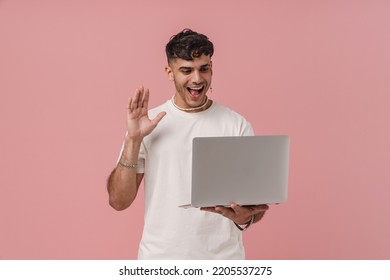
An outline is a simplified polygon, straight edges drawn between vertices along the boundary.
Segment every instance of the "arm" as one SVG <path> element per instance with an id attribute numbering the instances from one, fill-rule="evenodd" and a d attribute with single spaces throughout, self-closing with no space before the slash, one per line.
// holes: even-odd
<path id="1" fill-rule="evenodd" d="M 136 174 L 136 168 L 127 168 L 122 166 L 118 164 L 114 170 L 111 173 L 108 179 L 107 187 L 109 195 L 109 203 L 114 209 L 119 210 L 123 210 L 127 208 L 131 205 L 134 200 L 136 196 L 141 182 L 143 178 L 143 174 Z M 137 141 L 133 141 L 130 139 L 125 139 L 124 148 L 119 162 L 128 163 L 137 163 L 140 145 Z"/>
<path id="2" fill-rule="evenodd" d="M 159 122 L 165 115 L 165 112 L 161 112 L 152 120 L 149 119 L 148 114 L 149 91 L 143 87 L 139 87 L 136 91 L 133 97 L 129 99 L 127 110 L 127 132 L 124 143 L 124 148 L 119 161 L 126 164 L 136 164 L 138 160 L 138 156 L 143 138 L 152 132 Z M 116 168 L 111 173 L 108 179 L 107 188 L 109 196 L 109 203 L 115 210 L 123 210 L 129 207 L 135 199 L 141 182 L 143 178 L 143 174 L 136 174 L 136 168 L 128 168 L 118 164 Z"/>

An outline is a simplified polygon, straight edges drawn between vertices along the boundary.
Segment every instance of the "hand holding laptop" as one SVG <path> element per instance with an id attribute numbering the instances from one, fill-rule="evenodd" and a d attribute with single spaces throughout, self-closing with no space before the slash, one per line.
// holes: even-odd
<path id="1" fill-rule="evenodd" d="M 214 207 L 200 207 L 201 210 L 220 214 L 225 217 L 240 225 L 246 224 L 248 222 L 252 215 L 255 215 L 254 223 L 260 221 L 264 215 L 267 210 L 269 209 L 268 205 L 242 206 L 236 204 L 232 204 L 231 207 L 218 206 Z"/>

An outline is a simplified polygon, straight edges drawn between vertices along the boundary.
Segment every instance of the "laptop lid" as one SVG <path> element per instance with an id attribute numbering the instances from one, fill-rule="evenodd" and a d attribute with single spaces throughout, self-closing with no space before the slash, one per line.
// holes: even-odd
<path id="1" fill-rule="evenodd" d="M 287 200 L 289 149 L 289 136 L 239 136 L 237 137 L 198 137 L 193 139 L 192 172 L 191 207 L 200 207 L 222 205 L 228 206 L 234 203 L 241 205 L 252 205 L 281 203 Z"/>

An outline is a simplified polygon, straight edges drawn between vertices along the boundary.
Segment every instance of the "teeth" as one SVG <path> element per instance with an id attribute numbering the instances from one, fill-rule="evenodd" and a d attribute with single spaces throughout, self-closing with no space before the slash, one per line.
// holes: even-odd
<path id="1" fill-rule="evenodd" d="M 192 87 L 193 88 L 189 87 L 191 90 L 200 90 L 204 87 L 202 86 L 200 87 L 196 87 L 198 88 Z"/>

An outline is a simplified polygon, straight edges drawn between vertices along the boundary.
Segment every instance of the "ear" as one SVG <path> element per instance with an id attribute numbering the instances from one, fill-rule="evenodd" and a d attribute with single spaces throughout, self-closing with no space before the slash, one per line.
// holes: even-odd
<path id="1" fill-rule="evenodd" d="M 213 74 L 212 67 L 212 61 L 210 61 L 210 68 L 211 74 Z"/>
<path id="2" fill-rule="evenodd" d="M 172 81 L 174 81 L 174 77 L 172 68 L 170 66 L 166 66 L 165 69 L 167 75 L 169 80 Z"/>

